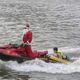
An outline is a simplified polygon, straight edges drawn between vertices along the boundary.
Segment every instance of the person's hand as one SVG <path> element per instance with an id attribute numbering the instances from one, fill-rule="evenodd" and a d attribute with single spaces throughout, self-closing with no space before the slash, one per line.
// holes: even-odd
<path id="1" fill-rule="evenodd" d="M 31 43 L 27 42 L 25 43 L 23 43 L 20 45 L 24 47 L 25 46 L 31 45 Z"/>
<path id="2" fill-rule="evenodd" d="M 26 45 L 30 45 L 32 44 L 27 41 L 25 44 Z"/>

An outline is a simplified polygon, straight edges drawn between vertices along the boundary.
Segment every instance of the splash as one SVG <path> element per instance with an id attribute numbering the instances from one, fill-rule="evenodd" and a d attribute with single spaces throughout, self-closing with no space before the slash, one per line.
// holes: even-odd
<path id="1" fill-rule="evenodd" d="M 67 55 L 71 57 L 76 57 L 80 56 L 80 47 L 73 47 L 75 48 L 69 47 L 61 47 L 63 48 L 59 48 L 59 52 L 60 51 Z M 53 54 L 53 49 L 48 49 L 48 51 L 49 55 Z"/>
<path id="2" fill-rule="evenodd" d="M 60 48 L 59 49 L 64 51 L 62 52 L 68 52 L 69 56 L 70 54 L 74 56 L 70 59 L 74 59 L 74 62 L 73 62 L 69 64 L 55 63 L 47 63 L 41 60 L 36 58 L 36 59 L 28 61 L 23 62 L 25 63 L 20 64 L 15 61 L 10 61 L 5 63 L 1 61 L 0 62 L 1 65 L 4 65 L 8 68 L 12 70 L 24 72 L 32 72 L 33 70 L 33 72 L 37 71 L 38 72 L 53 73 L 55 74 L 56 73 L 60 73 L 67 74 L 75 72 L 80 72 L 80 57 L 79 57 L 80 54 L 75 54 L 79 56 L 77 57 L 76 58 L 74 54 L 76 53 L 73 54 L 73 52 L 75 52 L 80 51 L 80 48 Z M 53 53 L 52 49 L 48 49 L 49 54 L 53 54 Z"/>
<path id="3" fill-rule="evenodd" d="M 67 74 L 75 72 L 80 72 L 80 58 L 78 59 L 72 63 L 65 65 L 67 64 L 57 63 L 47 63 L 41 60 L 37 59 L 31 61 L 27 61 L 21 64 L 19 64 L 16 62 L 10 62 L 5 65 L 7 67 L 11 69 L 16 71 L 27 72 L 35 72 L 35 71 L 39 72 L 52 73 L 60 73 Z"/>

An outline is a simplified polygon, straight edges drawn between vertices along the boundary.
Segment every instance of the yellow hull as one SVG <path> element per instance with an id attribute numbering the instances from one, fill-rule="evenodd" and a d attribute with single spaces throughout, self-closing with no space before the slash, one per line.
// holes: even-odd
<path id="1" fill-rule="evenodd" d="M 50 58 L 54 63 L 54 61 L 66 64 L 72 63 L 70 61 L 58 58 L 53 56 L 49 56 L 49 60 Z"/>

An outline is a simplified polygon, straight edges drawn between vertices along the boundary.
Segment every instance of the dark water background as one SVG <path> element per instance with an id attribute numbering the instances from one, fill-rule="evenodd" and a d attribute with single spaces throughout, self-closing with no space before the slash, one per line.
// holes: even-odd
<path id="1" fill-rule="evenodd" d="M 24 25 L 25 27 L 26 22 L 30 22 L 32 28 L 33 34 L 33 44 L 32 42 L 33 49 L 46 49 L 51 48 L 55 46 L 62 47 L 68 47 L 75 48 L 80 46 L 80 1 L 78 0 L 0 0 L 0 44 L 4 44 L 12 42 L 13 43 L 21 42 L 22 38 L 23 30 Z M 55 73 L 55 74 L 33 72 L 27 73 L 22 72 L 18 72 L 6 69 L 6 67 L 2 65 L 1 67 L 0 65 L 0 79 L 3 80 L 80 80 L 80 73 L 76 72 L 77 73 L 65 74 L 59 74 Z"/>

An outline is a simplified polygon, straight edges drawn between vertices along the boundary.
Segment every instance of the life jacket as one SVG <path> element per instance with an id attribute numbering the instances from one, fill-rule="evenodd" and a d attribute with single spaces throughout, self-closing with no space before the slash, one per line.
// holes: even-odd
<path id="1" fill-rule="evenodd" d="M 64 53 L 60 52 L 55 53 L 57 54 L 57 57 L 64 59 L 65 57 Z"/>

